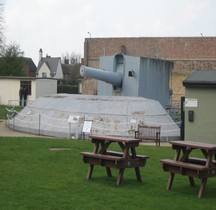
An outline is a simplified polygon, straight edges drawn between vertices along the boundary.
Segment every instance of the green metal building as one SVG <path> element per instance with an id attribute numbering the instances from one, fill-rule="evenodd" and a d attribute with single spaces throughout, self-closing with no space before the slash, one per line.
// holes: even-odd
<path id="1" fill-rule="evenodd" d="M 183 81 L 183 85 L 185 88 L 185 101 L 184 105 L 185 119 L 185 129 L 184 134 L 185 132 L 184 140 L 190 140 L 209 143 L 216 143 L 216 71 L 196 71 Z"/>

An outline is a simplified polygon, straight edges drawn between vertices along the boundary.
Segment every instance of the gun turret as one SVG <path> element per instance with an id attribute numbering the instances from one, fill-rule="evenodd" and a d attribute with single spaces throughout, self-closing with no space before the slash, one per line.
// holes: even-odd
<path id="1" fill-rule="evenodd" d="M 109 83 L 119 88 L 121 88 L 122 84 L 122 74 L 119 72 L 115 72 L 107 71 L 99 69 L 88 67 L 82 65 L 80 68 L 80 74 L 81 76 L 85 76 L 100 80 L 105 81 L 103 82 Z"/>

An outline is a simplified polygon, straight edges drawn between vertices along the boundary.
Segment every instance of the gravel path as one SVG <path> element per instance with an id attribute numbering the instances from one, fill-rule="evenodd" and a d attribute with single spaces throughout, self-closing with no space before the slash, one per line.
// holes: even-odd
<path id="1" fill-rule="evenodd" d="M 1 120 L 0 118 L 0 136 L 9 136 L 14 137 L 12 136 L 17 137 L 40 137 L 40 136 L 27 133 L 25 133 L 14 131 L 7 127 L 6 122 L 5 120 Z"/>

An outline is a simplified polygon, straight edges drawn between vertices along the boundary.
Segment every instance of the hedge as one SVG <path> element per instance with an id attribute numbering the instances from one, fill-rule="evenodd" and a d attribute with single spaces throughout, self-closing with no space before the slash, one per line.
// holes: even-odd
<path id="1" fill-rule="evenodd" d="M 79 92 L 79 86 L 77 85 L 58 85 L 57 88 L 57 93 L 65 93 L 74 94 L 78 94 Z"/>

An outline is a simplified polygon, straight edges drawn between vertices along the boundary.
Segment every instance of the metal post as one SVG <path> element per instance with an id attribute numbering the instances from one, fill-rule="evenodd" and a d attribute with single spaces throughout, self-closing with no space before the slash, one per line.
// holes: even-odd
<path id="1" fill-rule="evenodd" d="M 184 133 L 185 129 L 185 116 L 184 105 L 185 97 L 181 97 L 181 120 L 180 135 L 180 139 L 183 140 L 184 140 L 185 132 Z"/>
<path id="2" fill-rule="evenodd" d="M 71 139 L 71 122 L 67 123 L 69 124 L 69 131 L 68 138 Z"/>
<path id="3" fill-rule="evenodd" d="M 39 113 L 39 136 L 41 133 L 40 131 L 41 127 L 40 125 L 41 121 L 41 115 Z"/>
<path id="4" fill-rule="evenodd" d="M 13 124 L 12 129 L 14 132 L 15 122 L 15 117 L 13 117 Z"/>

